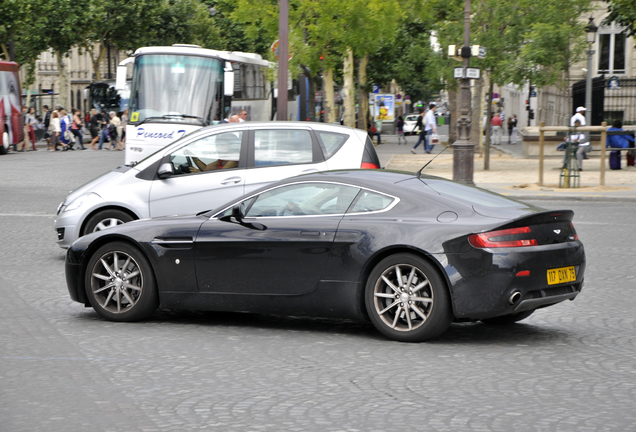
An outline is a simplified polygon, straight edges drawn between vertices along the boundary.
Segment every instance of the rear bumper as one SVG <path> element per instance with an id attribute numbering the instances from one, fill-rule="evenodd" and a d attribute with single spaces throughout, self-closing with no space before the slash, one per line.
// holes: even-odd
<path id="1" fill-rule="evenodd" d="M 475 250 L 469 253 L 450 257 L 446 273 L 455 275 L 449 278 L 451 283 L 451 296 L 455 318 L 473 320 L 490 318 L 545 307 L 576 298 L 583 286 L 586 263 L 583 245 L 579 241 L 546 246 L 500 249 L 495 252 L 491 249 Z M 548 269 L 574 266 L 577 280 L 555 285 L 548 285 L 547 274 Z"/>

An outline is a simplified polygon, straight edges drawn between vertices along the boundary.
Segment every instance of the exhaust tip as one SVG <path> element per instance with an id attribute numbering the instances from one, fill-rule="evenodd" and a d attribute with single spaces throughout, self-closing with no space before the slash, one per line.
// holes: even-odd
<path id="1" fill-rule="evenodd" d="M 516 304 L 520 301 L 522 296 L 521 292 L 517 291 L 516 290 L 509 298 L 509 302 L 511 305 L 515 305 Z"/>

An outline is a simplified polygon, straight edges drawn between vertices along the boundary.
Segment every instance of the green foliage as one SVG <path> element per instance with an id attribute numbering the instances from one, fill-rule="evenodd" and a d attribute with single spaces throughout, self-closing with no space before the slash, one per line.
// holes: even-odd
<path id="1" fill-rule="evenodd" d="M 215 25 L 214 20 L 210 15 L 207 5 L 198 0 L 163 0 L 158 12 L 157 21 L 153 24 L 151 32 L 153 36 L 148 40 L 148 45 L 194 44 L 217 49 L 221 38 L 218 29 Z"/>
<path id="2" fill-rule="evenodd" d="M 613 21 L 626 28 L 629 36 L 636 35 L 636 2 L 633 0 L 604 0 L 609 3 L 608 10 L 609 14 L 604 21 L 605 24 L 609 24 Z"/>

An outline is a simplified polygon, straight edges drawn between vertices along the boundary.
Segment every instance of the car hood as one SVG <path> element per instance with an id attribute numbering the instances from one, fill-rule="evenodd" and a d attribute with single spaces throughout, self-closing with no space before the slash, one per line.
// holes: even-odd
<path id="1" fill-rule="evenodd" d="M 113 170 L 98 177 L 70 192 L 67 196 L 64 201 L 67 204 L 73 201 L 81 196 L 91 192 L 101 196 L 100 193 L 101 188 L 107 185 L 111 185 L 115 179 L 117 179 L 130 170 L 138 171 L 131 167 L 123 165 Z"/>

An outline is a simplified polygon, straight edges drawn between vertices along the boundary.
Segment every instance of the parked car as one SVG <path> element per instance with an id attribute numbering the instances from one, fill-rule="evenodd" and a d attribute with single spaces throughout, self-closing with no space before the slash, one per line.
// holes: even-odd
<path id="1" fill-rule="evenodd" d="M 421 341 L 440 336 L 454 320 L 479 320 L 494 324 L 510 324 L 528 317 L 537 309 L 575 298 L 582 289 L 586 262 L 584 248 L 572 224 L 572 210 L 544 210 L 481 189 L 430 176 L 379 170 L 344 170 L 311 174 L 283 180 L 196 216 L 151 219 L 136 221 L 85 236 L 70 246 L 66 259 L 66 278 L 71 299 L 92 307 L 101 317 L 114 321 L 146 320 L 157 308 L 226 311 L 367 319 L 386 337 L 400 341 Z"/>
<path id="2" fill-rule="evenodd" d="M 404 131 L 405 135 L 413 134 L 413 130 L 415 127 L 417 120 L 418 114 L 409 114 L 411 115 L 406 115 L 404 118 Z M 419 134 L 419 130 L 415 130 L 415 134 Z"/>
<path id="3" fill-rule="evenodd" d="M 133 166 L 121 166 L 70 193 L 58 208 L 55 223 L 58 244 L 65 248 L 82 235 L 141 218 L 183 214 L 193 214 L 216 207 L 223 203 L 275 181 L 300 174 L 335 169 L 366 168 L 380 168 L 380 163 L 372 143 L 365 131 L 338 126 L 304 122 L 277 122 L 257 123 L 248 122 L 211 126 L 194 132 L 166 147 Z"/>

